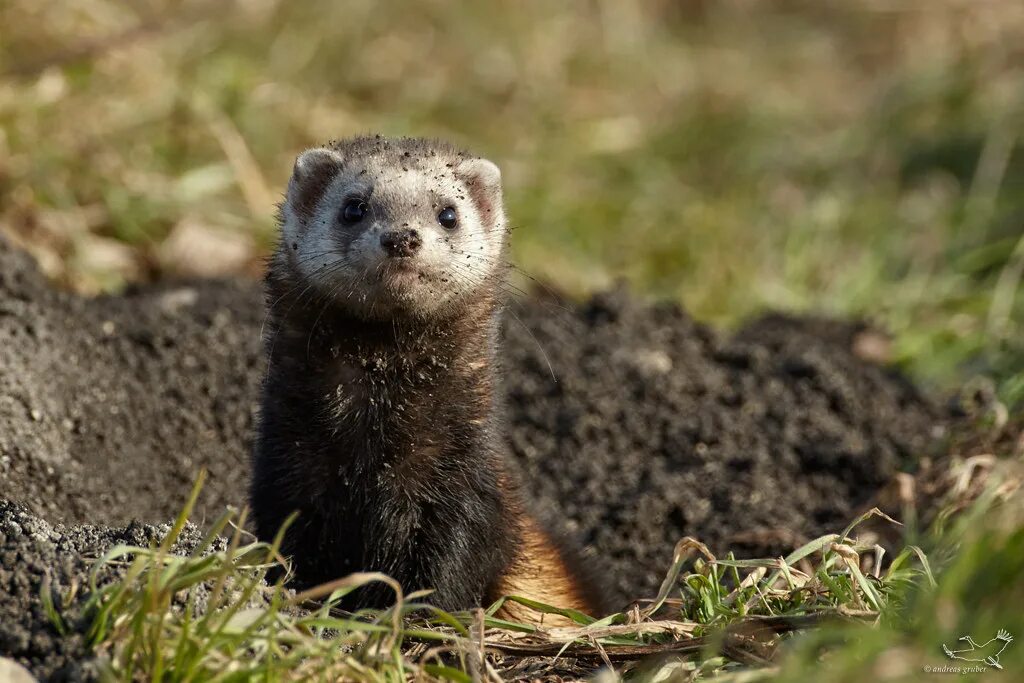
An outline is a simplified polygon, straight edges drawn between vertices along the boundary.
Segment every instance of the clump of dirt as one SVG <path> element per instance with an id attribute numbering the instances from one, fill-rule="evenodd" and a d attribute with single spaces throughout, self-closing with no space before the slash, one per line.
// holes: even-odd
<path id="1" fill-rule="evenodd" d="M 80 599 L 64 605 L 63 600 L 75 590 L 79 597 L 84 593 L 94 561 L 115 545 L 147 547 L 163 538 L 170 530 L 170 524 L 155 526 L 135 522 L 122 527 L 52 525 L 28 512 L 23 506 L 0 500 L 0 655 L 15 659 L 40 680 L 63 681 L 91 681 L 99 678 L 97 662 L 87 646 L 84 634 L 88 627 L 88 615 L 82 614 Z M 188 553 L 202 538 L 199 528 L 189 523 L 183 529 L 174 550 Z M 48 590 L 68 635 L 61 636 L 47 613 L 39 596 L 42 590 Z M 117 570 L 112 565 L 103 565 L 95 576 L 99 585 L 113 578 Z"/>
<path id="2" fill-rule="evenodd" d="M 677 305 L 647 305 L 616 291 L 578 307 L 537 299 L 518 301 L 505 325 L 504 374 L 509 447 L 540 510 L 588 544 L 595 563 L 606 571 L 620 601 L 653 594 L 668 567 L 674 543 L 684 535 L 696 536 L 718 553 L 747 556 L 783 553 L 804 539 L 838 530 L 901 468 L 909 468 L 942 434 L 946 418 L 899 375 L 860 359 L 852 350 L 863 325 L 771 315 L 725 336 L 693 321 Z M 72 641 L 57 647 L 51 630 L 29 606 L 48 567 L 65 562 L 67 576 L 84 571 L 86 555 L 122 537 L 131 519 L 158 524 L 176 516 L 201 467 L 210 471 L 195 521 L 245 502 L 251 429 L 263 363 L 260 338 L 264 302 L 257 283 L 204 281 L 130 291 L 124 295 L 86 299 L 53 290 L 25 256 L 0 242 L 0 498 L 19 502 L 28 509 L 0 506 L 0 532 L 12 515 L 32 513 L 50 522 L 108 524 L 116 528 L 60 527 L 56 550 L 30 556 L 17 538 L 4 532 L 0 597 L 0 655 L 12 653 L 45 676 L 56 670 L 42 651 L 54 646 L 54 658 L 76 659 L 82 650 Z"/>

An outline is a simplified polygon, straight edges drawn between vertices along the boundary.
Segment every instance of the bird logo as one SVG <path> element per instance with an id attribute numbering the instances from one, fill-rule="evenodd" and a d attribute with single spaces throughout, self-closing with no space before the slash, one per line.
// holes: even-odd
<path id="1" fill-rule="evenodd" d="M 1000 628 L 995 637 L 984 643 L 980 644 L 975 641 L 972 636 L 968 635 L 959 638 L 958 643 L 963 642 L 968 646 L 954 650 L 943 644 L 942 648 L 945 655 L 951 659 L 958 660 L 983 663 L 1000 670 L 1004 668 L 999 664 L 999 657 L 1013 640 L 1013 637 L 1006 631 Z"/>

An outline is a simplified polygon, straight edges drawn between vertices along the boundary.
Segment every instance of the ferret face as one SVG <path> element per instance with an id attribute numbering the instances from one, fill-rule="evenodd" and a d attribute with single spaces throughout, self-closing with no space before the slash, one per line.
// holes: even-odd
<path id="1" fill-rule="evenodd" d="M 356 315 L 377 319 L 439 316 L 458 308 L 484 289 L 492 289 L 501 275 L 506 229 L 502 206 L 500 172 L 492 162 L 459 153 L 443 145 L 412 139 L 361 138 L 303 152 L 297 159 L 282 212 L 282 239 L 278 256 L 297 279 Z"/>

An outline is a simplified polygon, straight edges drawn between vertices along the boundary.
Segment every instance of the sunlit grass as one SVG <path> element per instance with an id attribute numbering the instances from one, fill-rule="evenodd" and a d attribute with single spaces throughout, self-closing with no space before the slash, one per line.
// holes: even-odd
<path id="1" fill-rule="evenodd" d="M 927 666 L 944 664 L 939 647 L 971 632 L 984 637 L 997 627 L 1021 635 L 1024 622 L 1017 605 L 1024 550 L 1020 500 L 1011 493 L 1020 485 L 1019 466 L 1008 460 L 996 469 L 956 463 L 945 476 L 950 483 L 931 531 L 903 537 L 915 541 L 889 562 L 867 523 L 898 524 L 873 509 L 842 530 L 808 542 L 785 557 L 744 560 L 717 557 L 695 538 L 681 540 L 659 594 L 602 619 L 510 596 L 539 612 L 567 617 L 570 625 L 530 626 L 493 617 L 501 601 L 484 610 L 448 614 L 430 606 L 429 591 L 407 594 L 388 576 L 358 573 L 298 594 L 266 579 L 269 570 L 286 562 L 275 543 L 254 542 L 241 530 L 245 514 L 227 510 L 193 547 L 176 546 L 203 480 L 162 542 L 148 548 L 117 546 L 98 559 L 91 583 L 76 603 L 72 596 L 58 602 L 73 615 L 65 619 L 46 585 L 42 590 L 45 607 L 59 630 L 78 623 L 108 680 L 216 681 L 385 680 L 492 680 L 539 668 L 572 678 L 607 666 L 641 681 L 659 670 L 718 680 L 802 680 L 809 674 L 850 681 L 872 669 L 888 680 L 911 680 Z M 349 591 L 378 580 L 393 588 L 396 603 L 388 610 L 341 611 L 336 604 Z M 1024 664 L 1024 654 L 1006 652 L 1003 666 Z M 980 497 L 962 498 L 975 480 L 983 484 Z M 950 517 L 942 511 L 961 508 L 967 500 L 969 511 Z"/>
<path id="2" fill-rule="evenodd" d="M 521 2 L 488 6 L 451 2 L 284 2 L 153 4 L 138 7 L 98 0 L 65 6 L 16 0 L 0 8 L 0 115 L 0 229 L 30 246 L 51 274 L 89 292 L 189 267 L 190 261 L 167 251 L 167 239 L 183 224 L 241 236 L 241 259 L 221 260 L 230 271 L 258 272 L 259 256 L 273 238 L 272 213 L 297 151 L 320 140 L 368 131 L 448 137 L 496 160 L 504 169 L 515 261 L 532 276 L 579 297 L 624 276 L 639 290 L 681 301 L 700 318 L 727 324 L 767 307 L 869 316 L 895 332 L 894 357 L 921 378 L 947 388 L 978 372 L 995 376 L 1006 399 L 1023 396 L 1024 153 L 1024 75 L 1017 46 L 1024 31 L 1024 11 L 1015 0 L 803 3 L 763 0 L 747 3 Z"/>

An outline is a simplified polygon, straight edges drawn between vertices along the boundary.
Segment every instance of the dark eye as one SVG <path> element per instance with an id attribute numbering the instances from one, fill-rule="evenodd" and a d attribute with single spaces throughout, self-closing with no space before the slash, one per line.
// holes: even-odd
<path id="1" fill-rule="evenodd" d="M 457 223 L 457 212 L 451 207 L 447 207 L 440 212 L 437 216 L 438 223 L 448 229 L 452 229 L 456 227 Z"/>
<path id="2" fill-rule="evenodd" d="M 351 224 L 360 222 L 365 216 L 368 211 L 368 206 L 363 200 L 350 200 L 344 206 L 341 213 L 341 217 L 344 222 Z"/>

